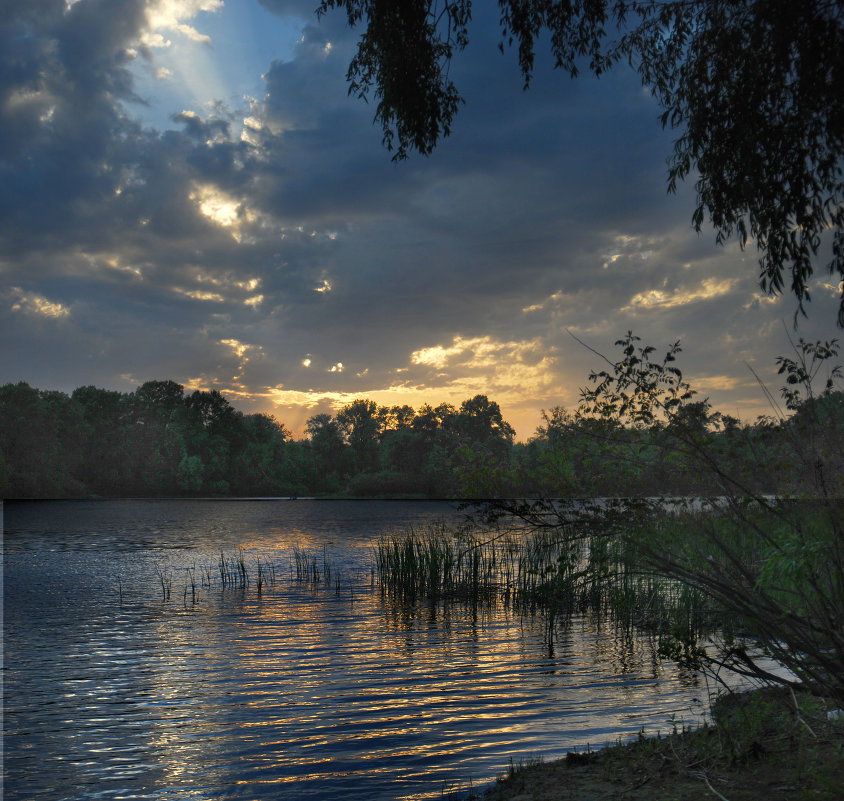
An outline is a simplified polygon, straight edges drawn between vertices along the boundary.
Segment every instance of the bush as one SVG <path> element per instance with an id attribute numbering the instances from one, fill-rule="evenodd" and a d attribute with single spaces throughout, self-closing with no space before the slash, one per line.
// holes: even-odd
<path id="1" fill-rule="evenodd" d="M 792 417 L 786 417 L 775 403 L 776 424 L 783 434 L 777 458 L 789 467 L 777 474 L 782 484 L 774 496 L 752 491 L 713 445 L 709 427 L 717 418 L 706 401 L 700 402 L 675 363 L 680 343 L 673 344 L 661 362 L 652 361 L 653 347 L 640 347 L 631 332 L 621 342 L 623 358 L 589 377 L 592 387 L 583 391 L 578 417 L 613 422 L 622 435 L 631 428 L 659 426 L 665 435 L 665 446 L 679 463 L 707 474 L 718 495 L 708 499 L 638 499 L 616 503 L 604 536 L 626 548 L 627 569 L 674 582 L 707 611 L 717 633 L 708 649 L 703 647 L 701 625 L 677 603 L 669 610 L 674 619 L 661 621 L 663 654 L 715 671 L 724 668 L 771 683 L 803 686 L 844 706 L 844 509 L 838 467 L 841 455 L 828 445 L 840 439 L 842 426 L 835 388 L 841 368 L 832 366 L 820 395 L 813 388 L 822 366 L 838 354 L 837 342 L 797 343 L 794 359 L 778 359 L 787 384 L 782 393 Z M 571 509 L 547 500 L 497 506 L 529 528 L 556 529 L 560 538 L 571 536 Z M 757 470 L 771 472 L 763 458 Z"/>

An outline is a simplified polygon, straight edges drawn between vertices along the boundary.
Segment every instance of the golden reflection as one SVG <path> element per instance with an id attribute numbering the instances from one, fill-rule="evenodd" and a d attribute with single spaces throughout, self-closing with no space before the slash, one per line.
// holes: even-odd
<path id="1" fill-rule="evenodd" d="M 157 622 L 151 660 L 150 696 L 156 701 L 151 714 L 148 742 L 151 763 L 164 774 L 164 786 L 184 788 L 195 785 L 199 765 L 204 775 L 203 783 L 212 787 L 225 785 L 225 759 L 221 759 L 224 741 L 219 732 L 213 731 L 213 712 L 207 701 L 201 666 L 202 651 L 213 645 L 206 642 L 203 648 L 197 648 L 196 634 L 186 615 L 173 616 L 162 609 L 162 616 Z M 192 789 L 184 797 L 201 801 L 213 801 L 217 792 Z M 206 714 L 201 721 L 194 718 L 196 706 Z"/>
<path id="2" fill-rule="evenodd" d="M 428 605 L 408 607 L 387 602 L 359 565 L 356 574 L 341 564 L 315 582 L 296 581 L 289 548 L 310 548 L 324 572 L 331 550 L 314 549 L 311 537 L 290 534 L 283 548 L 267 548 L 265 536 L 241 543 L 250 575 L 246 587 L 203 586 L 196 604 L 174 600 L 162 606 L 155 630 L 154 695 L 161 716 L 153 722 L 150 746 L 173 786 L 189 785 L 199 766 L 214 773 L 208 784 L 272 787 L 330 787 L 342 776 L 396 787 L 397 797 L 416 798 L 438 797 L 432 777 L 439 770 L 482 770 L 479 781 L 491 778 L 505 766 L 509 755 L 537 749 L 560 749 L 615 739 L 617 731 L 635 734 L 652 713 L 660 668 L 652 642 L 593 619 L 575 616 L 554 631 L 555 654 L 550 656 L 544 624 L 495 606 Z M 273 578 L 256 591 L 257 561 L 274 566 Z"/>

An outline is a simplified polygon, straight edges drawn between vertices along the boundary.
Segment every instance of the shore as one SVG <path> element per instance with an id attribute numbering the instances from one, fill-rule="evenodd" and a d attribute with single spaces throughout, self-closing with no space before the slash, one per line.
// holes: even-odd
<path id="1" fill-rule="evenodd" d="M 564 759 L 514 768 L 495 784 L 469 797 L 483 801 L 657 801 L 694 801 L 701 799 L 732 801 L 840 801 L 844 796 L 844 715 L 834 712 L 832 705 L 806 694 L 795 695 L 788 690 L 777 689 L 730 695 L 718 700 L 712 709 L 715 723 L 690 731 L 679 731 L 657 738 L 642 738 L 631 743 L 612 745 L 596 752 L 568 754 Z"/>

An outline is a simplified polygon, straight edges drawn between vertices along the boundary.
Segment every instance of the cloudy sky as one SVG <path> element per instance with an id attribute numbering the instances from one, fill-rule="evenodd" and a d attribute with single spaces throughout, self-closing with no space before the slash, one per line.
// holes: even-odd
<path id="1" fill-rule="evenodd" d="M 769 410 L 748 366 L 776 388 L 774 357 L 788 351 L 788 334 L 813 339 L 835 337 L 836 289 L 819 269 L 808 321 L 792 332 L 793 299 L 770 299 L 759 293 L 755 250 L 716 246 L 714 232 L 692 230 L 693 185 L 668 196 L 665 177 L 673 138 L 658 124 L 659 109 L 629 69 L 573 81 L 539 58 L 533 87 L 524 93 L 515 51 L 500 53 L 494 4 L 476 4 L 471 43 L 450 73 L 467 99 L 449 137 L 432 155 L 393 164 L 372 121 L 374 107 L 347 96 L 346 70 L 358 36 L 337 12 L 318 21 L 312 0 L 3 0 L 0 21 L 0 383 L 26 381 L 39 388 L 64 390 L 89 384 L 127 392 L 148 379 L 174 379 L 189 388 L 219 389 L 243 412 L 270 411 L 298 435 L 309 416 L 366 396 L 383 405 L 452 402 L 483 392 L 498 403 L 522 440 L 532 435 L 542 408 L 575 405 L 590 369 L 602 366 L 568 331 L 607 355 L 628 329 L 660 349 L 680 338 L 685 376 L 720 409 L 748 421 Z"/>

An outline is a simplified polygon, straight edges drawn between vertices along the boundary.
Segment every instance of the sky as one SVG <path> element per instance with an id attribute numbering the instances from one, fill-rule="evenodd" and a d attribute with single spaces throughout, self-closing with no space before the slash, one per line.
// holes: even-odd
<path id="1" fill-rule="evenodd" d="M 605 365 L 575 337 L 613 360 L 628 329 L 661 351 L 680 339 L 679 365 L 701 398 L 748 423 L 771 411 L 756 377 L 777 393 L 776 356 L 790 353 L 789 340 L 835 338 L 836 287 L 822 266 L 816 272 L 808 318 L 793 329 L 795 302 L 790 295 L 771 299 L 759 290 L 756 247 L 717 246 L 713 228 L 693 231 L 694 180 L 666 192 L 668 164 L 675 132 L 662 130 L 658 106 L 631 69 L 621 66 L 601 78 L 570 78 L 540 54 L 531 88 L 524 92 L 516 52 L 500 49 L 495 4 L 475 4 L 470 46 L 452 64 L 451 75 L 466 99 L 449 136 L 431 155 L 394 163 L 373 120 L 374 106 L 347 94 L 346 72 L 360 32 L 348 29 L 343 12 L 316 18 L 314 0 L 4 0 L 0 20 L 0 381 L 68 392 L 88 384 L 129 393 L 148 379 L 172 379 L 191 389 L 218 389 L 243 413 L 269 412 L 300 437 L 307 419 L 365 397 L 384 405 L 458 404 L 480 392 L 497 402 L 522 441 L 533 435 L 543 408 L 575 408 L 590 371 Z"/>

